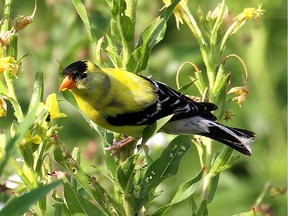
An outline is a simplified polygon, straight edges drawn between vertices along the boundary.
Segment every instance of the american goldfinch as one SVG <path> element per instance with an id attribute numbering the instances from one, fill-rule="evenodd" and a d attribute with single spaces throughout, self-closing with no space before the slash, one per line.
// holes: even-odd
<path id="1" fill-rule="evenodd" d="M 218 108 L 215 104 L 207 102 L 197 102 L 193 100 L 162 83 L 140 75 L 119 69 L 111 68 L 101 68 L 89 61 L 82 60 L 72 63 L 63 70 L 63 80 L 59 90 L 62 91 L 69 89 L 75 98 L 80 110 L 90 119 L 98 125 L 104 128 L 115 132 L 134 137 L 141 137 L 144 128 L 159 119 L 169 115 L 173 115 L 169 121 L 160 129 L 164 132 L 177 135 L 181 134 L 202 135 L 221 142 L 246 155 L 251 155 L 250 143 L 254 141 L 255 134 L 250 131 L 236 128 L 228 127 L 216 122 L 216 118 L 211 112 Z"/>

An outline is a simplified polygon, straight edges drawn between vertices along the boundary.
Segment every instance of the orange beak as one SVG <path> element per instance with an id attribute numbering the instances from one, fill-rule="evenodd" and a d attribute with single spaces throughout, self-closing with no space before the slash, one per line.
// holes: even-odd
<path id="1" fill-rule="evenodd" d="M 70 76 L 66 76 L 63 80 L 59 88 L 59 91 L 63 91 L 67 89 L 71 89 L 75 87 L 75 83 L 71 77 Z"/>

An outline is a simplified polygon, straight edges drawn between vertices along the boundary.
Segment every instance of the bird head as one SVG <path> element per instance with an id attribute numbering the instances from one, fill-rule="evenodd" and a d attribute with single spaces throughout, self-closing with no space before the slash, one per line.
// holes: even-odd
<path id="1" fill-rule="evenodd" d="M 78 61 L 71 64 L 64 69 L 62 73 L 63 79 L 63 80 L 59 88 L 59 91 L 63 91 L 67 89 L 71 89 L 71 90 L 75 88 L 81 90 L 81 89 L 86 90 L 88 90 L 92 88 L 97 84 L 97 80 L 100 81 L 101 79 L 101 74 L 104 74 L 99 67 L 91 62 L 84 60 L 80 61 Z"/>

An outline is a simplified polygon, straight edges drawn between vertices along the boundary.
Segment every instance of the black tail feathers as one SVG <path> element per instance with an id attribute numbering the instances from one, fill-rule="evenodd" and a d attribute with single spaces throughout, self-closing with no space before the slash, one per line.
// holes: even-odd
<path id="1" fill-rule="evenodd" d="M 200 135 L 202 135 L 210 138 L 220 142 L 227 145 L 236 150 L 246 155 L 250 156 L 252 153 L 250 146 L 250 144 L 254 141 L 255 137 L 255 133 L 252 132 L 247 130 L 229 127 L 223 125 L 216 122 L 211 122 L 209 126 L 209 133 L 204 133 Z"/>

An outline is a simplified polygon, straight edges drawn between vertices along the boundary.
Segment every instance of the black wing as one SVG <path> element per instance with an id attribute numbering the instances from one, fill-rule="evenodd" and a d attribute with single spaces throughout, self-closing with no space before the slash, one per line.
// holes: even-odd
<path id="1" fill-rule="evenodd" d="M 141 125 L 147 125 L 151 124 L 157 120 L 172 114 L 174 114 L 170 121 L 181 119 L 194 116 L 201 116 L 211 120 L 216 120 L 216 117 L 210 112 L 217 109 L 217 107 L 215 104 L 207 102 L 197 102 L 191 99 L 162 83 L 142 76 L 140 76 L 152 83 L 154 88 L 154 92 L 158 97 L 156 101 L 151 105 L 147 107 L 143 110 L 138 112 L 121 114 L 114 116 L 109 116 L 106 118 L 109 123 L 116 126 L 121 126 L 128 125 L 132 126 Z"/>

